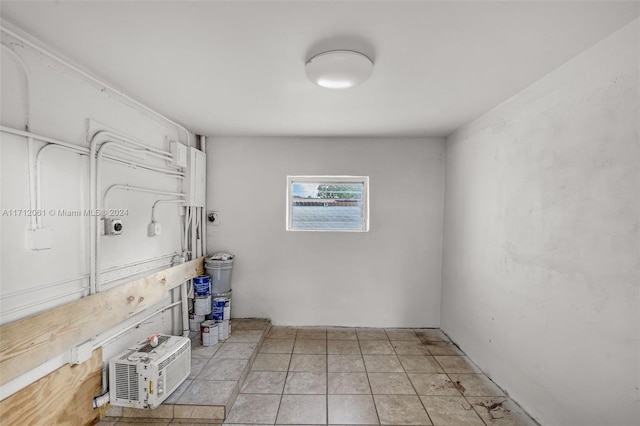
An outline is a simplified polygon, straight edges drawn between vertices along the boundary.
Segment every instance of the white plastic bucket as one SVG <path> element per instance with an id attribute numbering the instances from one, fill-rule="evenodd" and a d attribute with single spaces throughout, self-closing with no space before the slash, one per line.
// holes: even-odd
<path id="1" fill-rule="evenodd" d="M 211 277 L 211 293 L 216 294 L 228 292 L 231 290 L 231 283 L 233 260 L 233 256 L 227 260 L 216 260 L 209 258 L 205 260 L 205 271 L 207 275 Z"/>

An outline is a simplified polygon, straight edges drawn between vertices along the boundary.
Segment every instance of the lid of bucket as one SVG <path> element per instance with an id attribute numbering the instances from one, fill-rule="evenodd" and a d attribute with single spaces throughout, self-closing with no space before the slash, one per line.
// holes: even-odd
<path id="1" fill-rule="evenodd" d="M 222 252 L 217 252 L 219 253 L 214 253 L 210 258 L 209 256 L 209 260 L 233 260 L 234 256 L 233 254 Z"/>

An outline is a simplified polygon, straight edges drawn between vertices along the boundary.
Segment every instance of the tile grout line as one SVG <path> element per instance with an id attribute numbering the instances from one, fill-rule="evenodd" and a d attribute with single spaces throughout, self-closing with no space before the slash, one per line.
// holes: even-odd
<path id="1" fill-rule="evenodd" d="M 471 407 L 474 412 L 478 416 L 485 426 L 489 426 L 480 414 L 470 402 L 467 397 L 463 392 L 460 392 L 456 387 L 456 390 L 464 399 Z M 449 375 L 452 374 L 458 374 L 456 373 L 450 373 L 446 371 L 444 367 L 438 360 L 434 355 L 433 357 L 436 362 L 440 367 L 451 382 L 453 383 L 453 378 Z"/>
<path id="2" fill-rule="evenodd" d="M 410 378 L 406 369 L 400 360 L 401 367 L 402 367 L 404 372 L 416 395 L 418 399 L 418 400 L 423 408 L 431 425 L 435 424 L 430 416 L 426 406 L 422 399 L 418 393 L 418 392 Z M 399 355 L 395 349 L 394 347 L 394 352 L 398 358 L 399 359 Z M 412 330 L 415 335 L 415 331 Z M 421 340 L 421 344 L 423 344 Z"/>
<path id="3" fill-rule="evenodd" d="M 293 337 L 293 341 L 294 341 L 293 345 L 289 359 L 289 364 L 288 362 L 287 370 L 285 376 L 285 381 L 283 385 L 282 392 L 280 395 L 280 399 L 276 413 L 276 417 L 274 421 L 274 425 L 277 424 L 277 420 L 279 416 L 281 407 L 282 407 L 282 400 L 284 396 L 284 388 L 285 390 L 287 380 L 289 376 L 289 372 L 291 365 L 293 357 L 293 352 L 295 348 L 295 344 L 297 339 L 297 328 L 294 330 L 296 331 Z"/>
<path id="4" fill-rule="evenodd" d="M 326 424 L 329 425 L 329 388 L 328 390 L 329 384 L 329 379 L 328 362 L 329 364 L 328 355 L 328 334 L 325 328 L 325 373 L 326 375 L 325 388 L 326 392 L 325 397 L 326 406 L 325 404 L 326 420 Z"/>
<path id="5" fill-rule="evenodd" d="M 363 365 L 365 369 L 365 372 L 371 393 L 371 397 L 374 404 L 374 408 L 376 412 L 376 416 L 378 420 L 378 424 L 380 425 L 382 424 L 380 418 L 380 416 L 378 410 L 378 406 L 375 400 L 372 387 L 370 382 L 369 373 L 366 364 L 364 360 L 364 355 L 362 352 L 360 345 L 360 340 L 356 330 L 356 337 L 358 344 L 358 348 L 360 352 L 360 355 L 362 359 Z"/>

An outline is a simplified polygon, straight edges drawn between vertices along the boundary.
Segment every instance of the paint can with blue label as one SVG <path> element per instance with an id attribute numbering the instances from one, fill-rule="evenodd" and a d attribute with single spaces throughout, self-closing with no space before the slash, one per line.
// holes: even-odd
<path id="1" fill-rule="evenodd" d="M 213 319 L 217 321 L 228 320 L 230 319 L 230 313 L 231 307 L 229 298 L 225 297 L 215 297 L 212 303 Z"/>
<path id="2" fill-rule="evenodd" d="M 194 291 L 196 297 L 198 297 L 210 295 L 211 287 L 211 277 L 207 276 L 201 276 L 193 279 Z"/>

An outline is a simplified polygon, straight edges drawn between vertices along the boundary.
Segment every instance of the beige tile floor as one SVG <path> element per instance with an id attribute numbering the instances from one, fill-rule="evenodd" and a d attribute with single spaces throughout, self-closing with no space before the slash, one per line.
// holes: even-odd
<path id="1" fill-rule="evenodd" d="M 453 426 L 458 425 L 532 426 L 536 424 L 437 329 L 368 329 L 319 327 L 307 328 L 271 327 L 246 375 L 224 425 L 417 425 Z M 220 386 L 226 379 L 232 380 L 243 366 L 232 360 L 239 355 L 246 356 L 248 349 L 227 342 L 216 352 L 228 354 L 215 363 L 215 356 L 204 365 L 210 366 L 204 374 L 199 370 L 179 394 L 170 396 L 176 403 L 188 401 L 201 397 L 203 405 L 211 402 L 211 388 L 193 386 L 199 381 L 210 385 L 214 380 Z M 129 424 L 131 419 L 121 419 L 118 425 Z M 139 419 L 140 424 L 152 419 Z"/>

